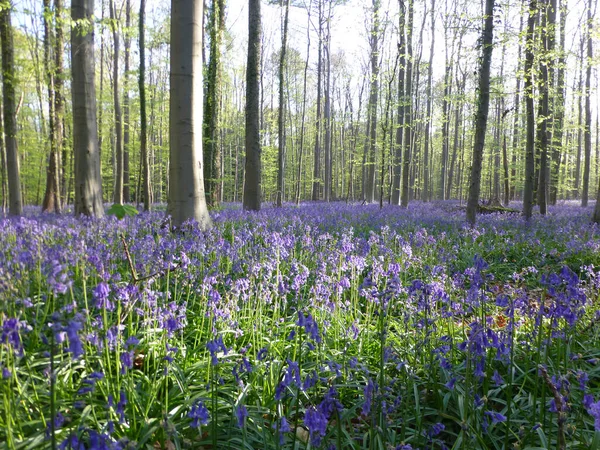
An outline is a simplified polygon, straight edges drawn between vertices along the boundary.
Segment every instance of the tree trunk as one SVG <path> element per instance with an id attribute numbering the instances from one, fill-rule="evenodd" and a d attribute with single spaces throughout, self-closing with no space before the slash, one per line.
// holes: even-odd
<path id="1" fill-rule="evenodd" d="M 429 157 L 430 141 L 433 97 L 432 93 L 433 63 L 435 44 L 435 19 L 436 15 L 435 0 L 431 0 L 431 41 L 428 69 L 428 74 L 426 92 L 427 101 L 426 106 L 425 128 L 424 135 L 423 178 L 423 186 L 422 199 L 425 203 L 430 200 L 430 190 L 429 183 L 430 177 L 429 164 L 430 166 Z"/>
<path id="2" fill-rule="evenodd" d="M 586 35 L 587 53 L 585 61 L 586 68 L 585 87 L 585 117 L 584 140 L 585 157 L 584 166 L 583 182 L 581 207 L 587 207 L 589 194 L 589 183 L 591 163 L 591 107 L 590 103 L 591 91 L 591 67 L 593 54 L 592 49 L 592 0 L 588 0 L 587 9 Z"/>
<path id="3" fill-rule="evenodd" d="M 328 202 L 331 200 L 332 186 L 332 128 L 331 95 L 331 54 L 330 50 L 331 38 L 331 8 L 332 2 L 329 2 L 329 8 L 325 41 L 324 45 L 326 70 L 325 78 L 324 101 L 325 137 L 325 156 L 324 179 L 324 200 Z"/>
<path id="4" fill-rule="evenodd" d="M 307 12 L 308 19 L 307 30 L 307 55 L 304 68 L 303 85 L 302 105 L 301 122 L 300 137 L 297 178 L 296 195 L 296 204 L 299 206 L 301 194 L 301 184 L 302 174 L 305 132 L 306 102 L 307 82 L 307 78 L 310 50 L 310 25 L 311 15 L 310 2 Z"/>
<path id="5" fill-rule="evenodd" d="M 131 35 L 129 31 L 131 24 L 131 0 L 126 0 L 126 20 L 125 24 L 126 30 L 124 34 L 124 88 L 123 111 L 123 200 L 125 204 L 131 202 L 130 187 L 130 108 L 129 85 Z"/>
<path id="6" fill-rule="evenodd" d="M 575 198 L 579 198 L 580 193 L 581 175 L 581 163 L 583 127 L 583 106 L 582 99 L 584 95 L 583 80 L 583 68 L 585 64 L 584 59 L 584 39 L 582 36 L 580 48 L 580 66 L 578 94 L 578 117 L 577 140 L 577 151 L 575 173 L 575 183 L 573 191 Z"/>
<path id="7" fill-rule="evenodd" d="M 98 134 L 96 118 L 96 104 L 94 68 L 94 36 L 91 27 L 94 8 L 94 0 L 72 0 L 71 7 L 72 20 L 82 25 L 72 27 L 71 39 L 73 125 L 73 141 L 75 160 L 75 215 L 81 214 L 94 217 L 104 217 L 104 212 L 102 198 L 102 188 L 100 170 L 100 156 L 98 144 Z"/>
<path id="8" fill-rule="evenodd" d="M 404 128 L 405 106 L 406 55 L 405 18 L 405 11 L 404 2 L 400 0 L 399 3 L 400 8 L 399 19 L 399 37 L 398 50 L 400 58 L 399 61 L 398 87 L 398 102 L 394 151 L 392 196 L 391 201 L 393 205 L 400 205 L 402 178 L 402 163 L 403 141 Z"/>
<path id="9" fill-rule="evenodd" d="M 283 22 L 282 43 L 279 65 L 279 100 L 278 123 L 278 162 L 277 185 L 277 197 L 276 202 L 278 207 L 282 206 L 284 194 L 285 163 L 285 107 L 284 84 L 284 73 L 286 61 L 287 40 L 288 32 L 288 25 L 290 0 L 285 0 L 285 10 Z M 283 7 L 283 0 L 280 0 L 280 6 Z"/>
<path id="10" fill-rule="evenodd" d="M 115 145 L 116 167 L 113 198 L 114 203 L 119 204 L 123 204 L 123 185 L 124 181 L 123 168 L 123 144 L 122 121 L 122 114 L 120 102 L 119 79 L 119 58 L 120 44 L 118 20 L 116 14 L 116 10 L 114 0 L 110 0 L 109 6 L 111 23 L 111 27 L 113 35 L 113 87 L 114 110 L 115 126 Z"/>
<path id="11" fill-rule="evenodd" d="M 203 230 L 212 226 L 206 203 L 203 176 L 202 132 L 203 82 L 202 51 L 203 31 L 201 26 L 203 14 L 203 2 L 199 0 L 172 0 L 171 5 L 170 115 L 169 132 L 170 153 L 169 174 L 170 181 L 169 198 L 167 213 L 171 216 L 173 226 L 178 227 L 188 220 L 195 220 Z M 258 121 L 258 108 L 255 112 Z"/>
<path id="12" fill-rule="evenodd" d="M 535 172 L 535 129 L 533 75 L 534 56 L 533 52 L 535 24 L 537 20 L 537 0 L 530 0 L 528 23 L 526 37 L 526 55 L 524 71 L 524 94 L 526 105 L 527 131 L 526 154 L 526 161 L 523 206 L 523 215 L 527 221 L 531 218 L 533 211 L 534 194 Z"/>
<path id="13" fill-rule="evenodd" d="M 150 211 L 152 206 L 152 201 L 150 177 L 150 168 L 147 144 L 147 126 L 145 76 L 146 72 L 145 61 L 145 6 L 146 0 L 140 0 L 139 27 L 139 49 L 140 53 L 139 72 L 138 82 L 140 98 L 140 157 L 142 161 L 143 169 L 143 186 L 144 208 L 146 211 Z"/>
<path id="14" fill-rule="evenodd" d="M 245 210 L 260 211 L 261 201 L 261 149 L 259 121 L 260 114 L 259 107 L 259 68 L 261 49 L 261 23 L 260 0 L 249 0 L 249 28 L 248 51 L 246 74 L 246 155 L 243 206 Z"/>
<path id="15" fill-rule="evenodd" d="M 565 71 L 566 59 L 565 48 L 566 8 L 561 4 L 563 0 L 559 0 L 560 20 L 560 43 L 558 63 L 556 94 L 553 107 L 554 115 L 552 134 L 552 163 L 550 171 L 549 203 L 555 206 L 558 196 L 558 188 L 561 157 L 561 151 L 563 135 L 565 108 L 564 104 L 565 100 Z M 556 0 L 551 0 L 551 8 L 556 9 Z M 553 11 L 554 16 L 557 13 Z"/>
<path id="16" fill-rule="evenodd" d="M 477 112 L 475 118 L 475 130 L 471 176 L 466 214 L 468 223 L 473 227 L 475 224 L 480 192 L 481 174 L 483 151 L 484 148 L 489 106 L 490 86 L 490 72 L 493 47 L 493 18 L 494 0 L 486 0 L 485 5 L 484 27 L 482 35 L 482 56 L 479 76 Z"/>
<path id="17" fill-rule="evenodd" d="M 317 96 L 315 132 L 314 164 L 313 169 L 312 201 L 318 201 L 320 194 L 320 167 L 321 149 L 320 144 L 321 112 L 322 60 L 322 49 L 323 45 L 322 38 L 322 26 L 323 20 L 322 1 L 320 0 L 318 2 L 319 11 L 318 14 L 318 49 L 317 72 Z"/>
<path id="18" fill-rule="evenodd" d="M 204 122 L 204 181 L 208 206 L 214 207 L 218 204 L 220 195 L 220 157 L 218 137 L 219 119 L 219 102 L 221 87 L 221 44 L 225 23 L 225 0 L 213 0 L 210 15 L 210 48 L 208 66 L 207 93 L 205 101 Z"/>
<path id="19" fill-rule="evenodd" d="M 369 102 L 370 135 L 369 152 L 367 160 L 368 168 L 367 172 L 366 195 L 365 200 L 369 203 L 375 202 L 375 191 L 376 183 L 375 176 L 376 170 L 377 144 L 377 113 L 379 82 L 379 51 L 378 47 L 380 18 L 379 16 L 380 4 L 380 0 L 373 0 L 373 13 L 372 18 L 373 22 L 370 38 L 370 44 L 371 80 Z"/>
<path id="20" fill-rule="evenodd" d="M 401 205 L 404 209 L 408 207 L 410 186 L 409 181 L 411 157 L 412 119 L 412 77 L 413 63 L 412 58 L 413 54 L 412 47 L 412 39 L 414 12 L 413 0 L 409 0 L 408 11 L 408 20 L 406 28 L 407 51 L 405 93 L 404 97 L 405 101 L 404 118 L 403 148 Z M 403 0 L 399 0 L 401 8 L 403 7 Z"/>
<path id="21" fill-rule="evenodd" d="M 52 13 L 50 5 L 50 0 L 44 0 L 44 65 L 48 94 L 48 116 L 50 149 L 50 153 L 46 173 L 46 185 L 44 197 L 42 204 L 42 211 L 60 213 L 61 209 L 60 199 L 59 174 L 59 144 L 56 133 L 56 116 L 55 109 L 56 105 L 55 94 L 55 72 L 54 67 L 55 61 L 52 57 L 53 34 L 52 30 L 53 20 L 58 18 Z M 62 48 L 55 47 L 53 51 L 62 51 Z"/>

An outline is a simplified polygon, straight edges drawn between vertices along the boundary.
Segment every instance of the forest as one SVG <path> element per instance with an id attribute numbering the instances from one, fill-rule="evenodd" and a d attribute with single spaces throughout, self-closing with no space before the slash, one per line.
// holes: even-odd
<path id="1" fill-rule="evenodd" d="M 598 47 L 600 35 L 596 0 L 175 0 L 40 0 L 0 0 L 1 105 L 0 109 L 0 450 L 336 449 L 377 450 L 600 449 L 600 93 Z"/>

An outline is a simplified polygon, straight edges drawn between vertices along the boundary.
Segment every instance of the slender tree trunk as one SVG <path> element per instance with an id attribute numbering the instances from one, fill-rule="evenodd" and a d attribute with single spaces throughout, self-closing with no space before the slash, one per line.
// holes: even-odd
<path id="1" fill-rule="evenodd" d="M 142 162 L 143 177 L 143 186 L 144 208 L 146 211 L 150 211 L 152 206 L 152 201 L 150 177 L 150 169 L 147 141 L 146 95 L 145 80 L 146 71 L 145 60 L 145 6 L 146 0 L 140 0 L 139 25 L 139 47 L 140 55 L 138 84 L 140 96 L 140 158 Z"/>
<path id="2" fill-rule="evenodd" d="M 430 200 L 430 190 L 429 183 L 430 177 L 429 164 L 430 166 L 429 158 L 431 126 L 433 97 L 432 92 L 433 66 L 435 43 L 435 23 L 436 13 L 435 0 L 431 0 L 431 41 L 428 69 L 428 74 L 426 92 L 427 101 L 426 106 L 425 128 L 424 135 L 423 177 L 423 186 L 422 199 L 425 203 Z"/>
<path id="3" fill-rule="evenodd" d="M 94 0 L 72 0 L 71 7 L 72 20 L 82 25 L 72 27 L 71 36 L 71 46 L 73 122 L 73 141 L 75 161 L 75 215 L 81 214 L 94 217 L 103 217 L 104 213 L 102 198 L 102 186 L 100 172 L 100 159 L 96 115 L 96 102 L 94 72 L 94 35 L 91 27 L 94 8 Z"/>
<path id="4" fill-rule="evenodd" d="M 330 50 L 331 36 L 331 8 L 332 2 L 329 2 L 329 10 L 328 15 L 325 41 L 324 46 L 326 75 L 325 73 L 324 106 L 325 132 L 325 156 L 324 179 L 324 200 L 328 202 L 331 200 L 332 186 L 332 128 L 331 93 L 331 54 Z"/>
<path id="5" fill-rule="evenodd" d="M 452 72 L 453 58 L 448 56 L 448 47 L 446 50 L 446 66 L 444 80 L 444 95 L 442 103 L 442 146 L 441 165 L 440 182 L 438 198 L 445 201 L 445 192 L 447 185 L 447 169 L 449 150 L 449 139 L 450 107 L 450 98 L 452 90 Z"/>
<path id="6" fill-rule="evenodd" d="M 485 5 L 484 27 L 482 37 L 482 55 L 479 75 L 478 98 L 477 110 L 475 118 L 475 132 L 473 152 L 473 158 L 466 216 L 468 223 L 474 226 L 475 224 L 480 192 L 481 172 L 483 152 L 485 141 L 489 106 L 490 86 L 490 76 L 491 62 L 493 47 L 493 19 L 494 0 L 486 0 Z"/>
<path id="7" fill-rule="evenodd" d="M 562 3 L 566 0 L 559 0 L 560 20 L 560 43 L 558 63 L 557 78 L 556 95 L 553 109 L 556 114 L 553 121 L 552 144 L 552 160 L 549 195 L 549 201 L 551 205 L 555 205 L 557 201 L 561 158 L 561 151 L 563 136 L 565 108 L 565 77 L 566 55 L 565 50 L 566 6 Z M 551 8 L 556 8 L 556 0 L 551 0 Z"/>
<path id="8" fill-rule="evenodd" d="M 58 159 L 59 155 L 58 151 L 59 147 L 56 134 L 56 116 L 55 109 L 56 105 L 55 96 L 55 72 L 54 67 L 55 61 L 52 57 L 53 40 L 53 22 L 56 18 L 51 10 L 50 0 L 44 0 L 44 65 L 48 94 L 48 116 L 50 148 L 50 153 L 46 173 L 46 185 L 44 197 L 42 204 L 42 211 L 60 213 L 61 209 L 60 199 L 59 174 L 59 163 Z M 63 51 L 57 48 L 53 51 Z"/>
<path id="9" fill-rule="evenodd" d="M 591 92 L 591 67 L 593 54 L 592 49 L 592 29 L 593 25 L 592 20 L 592 0 L 588 0 L 587 9 L 586 36 L 587 51 L 585 63 L 586 67 L 585 88 L 585 117 L 584 140 L 585 158 L 583 180 L 582 198 L 581 207 L 587 207 L 589 194 L 589 185 L 591 162 L 591 106 L 590 102 Z"/>
<path id="10" fill-rule="evenodd" d="M 399 58 L 398 91 L 398 100 L 394 152 L 392 197 L 391 201 L 393 205 L 400 205 L 402 178 L 402 163 L 403 141 L 405 113 L 405 104 L 406 56 L 405 18 L 405 8 L 403 0 L 399 0 L 400 13 L 399 16 L 399 41 L 398 46 Z"/>
<path id="11" fill-rule="evenodd" d="M 408 20 L 406 28 L 407 51 L 406 64 L 405 100 L 404 119 L 403 148 L 401 205 L 404 209 L 408 207 L 410 186 L 409 181 L 411 158 L 412 118 L 413 111 L 412 110 L 412 90 L 413 62 L 412 39 L 414 12 L 413 0 L 409 0 L 408 7 Z M 399 0 L 402 9 L 403 0 Z"/>
<path id="12" fill-rule="evenodd" d="M 278 123 L 278 162 L 277 185 L 277 197 L 276 202 L 278 207 L 282 206 L 284 194 L 285 163 L 285 106 L 284 83 L 284 73 L 286 61 L 287 40 L 288 32 L 288 24 L 290 0 L 285 0 L 285 10 L 283 22 L 282 39 L 282 45 L 280 54 L 279 69 L 279 100 Z M 283 0 L 280 0 L 280 6 L 283 7 Z"/>
<path id="13" fill-rule="evenodd" d="M 312 199 L 314 201 L 318 201 L 320 194 L 320 171 L 321 145 L 320 140 L 321 118 L 321 103 L 322 81 L 322 52 L 323 44 L 322 39 L 323 13 L 321 0 L 319 0 L 318 3 L 318 50 L 317 73 L 317 100 L 316 113 L 315 136 L 314 161 L 313 172 Z"/>
<path id="14" fill-rule="evenodd" d="M 369 102 L 370 138 L 369 152 L 367 160 L 368 167 L 367 171 L 366 196 L 366 201 L 372 204 L 375 200 L 375 193 L 376 179 L 375 181 L 377 150 L 377 114 L 379 83 L 379 51 L 378 47 L 380 19 L 379 15 L 380 9 L 380 0 L 373 0 L 373 13 L 372 18 L 373 22 L 370 38 L 370 48 L 371 52 L 370 56 L 371 64 L 371 80 Z"/>
<path id="15" fill-rule="evenodd" d="M 0 172 L 2 188 L 2 213 L 5 214 L 9 204 L 8 193 L 7 170 L 7 164 L 5 147 L 4 142 L 3 110 L 2 102 L 0 102 Z"/>
<path id="16" fill-rule="evenodd" d="M 297 178 L 296 195 L 296 204 L 299 206 L 301 194 L 301 184 L 302 174 L 305 132 L 306 104 L 307 82 L 308 67 L 310 52 L 310 31 L 311 9 L 310 7 L 311 3 L 309 3 L 307 14 L 308 18 L 307 31 L 307 55 L 304 69 L 303 84 L 302 105 L 301 122 L 300 137 Z"/>
<path id="17" fill-rule="evenodd" d="M 248 51 L 246 74 L 246 152 L 245 177 L 243 203 L 244 209 L 258 211 L 261 205 L 261 149 L 259 121 L 260 114 L 259 107 L 260 94 L 259 89 L 259 67 L 261 51 L 261 23 L 260 0 L 249 0 L 249 28 Z"/>
<path id="18" fill-rule="evenodd" d="M 578 99 L 578 111 L 577 152 L 575 172 L 575 177 L 574 194 L 575 198 L 579 198 L 580 194 L 581 176 L 581 162 L 582 146 L 583 126 L 584 128 L 583 119 L 583 102 L 582 100 L 584 95 L 583 80 L 583 68 L 585 64 L 584 59 L 584 46 L 585 40 L 582 36 L 580 50 L 580 71 L 579 76 Z"/>
<path id="19" fill-rule="evenodd" d="M 115 129 L 115 143 L 116 167 L 113 200 L 115 204 L 123 204 L 123 184 L 124 180 L 123 171 L 123 151 L 122 114 L 120 102 L 119 77 L 119 59 L 120 43 L 118 22 L 114 0 L 110 0 L 109 7 L 110 11 L 111 27 L 113 35 L 113 91 L 114 107 Z"/>
<path id="20" fill-rule="evenodd" d="M 541 36 L 543 48 L 542 62 L 540 62 L 540 85 L 539 89 L 541 94 L 540 113 L 538 120 L 540 165 L 538 191 L 538 202 L 541 214 L 545 215 L 547 211 L 547 189 L 548 147 L 551 141 L 549 134 L 551 129 L 549 122 L 551 115 L 549 99 L 549 91 L 552 81 L 549 75 L 548 66 L 550 62 L 550 54 L 553 50 L 553 45 L 554 39 L 550 37 L 554 30 L 554 25 L 551 20 L 548 20 L 550 13 L 550 5 L 548 0 L 544 0 L 542 4 L 543 13 L 541 24 Z"/>
<path id="21" fill-rule="evenodd" d="M 129 30 L 131 26 L 131 0 L 126 0 L 126 17 L 124 39 L 124 77 L 123 122 L 123 200 L 125 204 L 131 202 L 130 189 L 130 108 L 129 85 L 130 60 L 131 38 L 131 34 Z"/>
<path id="22" fill-rule="evenodd" d="M 533 74 L 534 55 L 533 52 L 535 24 L 537 21 L 537 0 L 530 0 L 528 23 L 526 37 L 526 55 L 524 71 L 524 94 L 526 106 L 527 128 L 526 157 L 525 179 L 523 205 L 523 214 L 526 220 L 530 219 L 533 212 L 535 172 L 535 128 Z"/>
<path id="23" fill-rule="evenodd" d="M 221 87 L 221 44 L 224 27 L 225 15 L 225 0 L 213 0 L 210 15 L 210 47 L 207 73 L 208 77 L 207 84 L 207 94 L 205 99 L 204 122 L 204 179 L 207 203 L 211 208 L 218 204 L 220 193 L 220 157 L 218 137 L 219 119 L 219 102 Z"/>

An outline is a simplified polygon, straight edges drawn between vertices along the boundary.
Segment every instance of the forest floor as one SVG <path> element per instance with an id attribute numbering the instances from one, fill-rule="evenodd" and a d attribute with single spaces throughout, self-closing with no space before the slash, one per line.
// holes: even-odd
<path id="1" fill-rule="evenodd" d="M 476 228 L 468 228 L 458 202 L 422 204 L 414 201 L 407 210 L 386 206 L 310 203 L 246 214 L 235 204 L 211 212 L 215 227 L 204 233 L 191 223 L 175 235 L 163 226 L 164 212 L 98 220 L 46 215 L 30 209 L 25 217 L 0 219 L 0 441 L 6 448 L 143 449 L 474 449 L 543 448 L 600 449 L 600 229 L 590 221 L 592 209 L 566 204 L 550 208 L 548 216 L 534 216 L 528 224 L 517 214 L 495 213 L 480 215 Z"/>

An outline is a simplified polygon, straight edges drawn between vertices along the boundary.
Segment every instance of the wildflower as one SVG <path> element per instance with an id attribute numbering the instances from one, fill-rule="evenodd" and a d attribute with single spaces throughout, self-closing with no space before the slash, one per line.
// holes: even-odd
<path id="1" fill-rule="evenodd" d="M 373 398 L 373 394 L 375 390 L 375 386 L 372 380 L 370 378 L 364 388 L 364 402 L 362 410 L 362 414 L 366 416 L 370 414 Z"/>
<path id="2" fill-rule="evenodd" d="M 305 415 L 304 422 L 308 429 L 309 429 L 311 444 L 316 447 L 320 446 L 322 438 L 325 436 L 328 422 L 324 414 L 320 411 L 313 407 L 311 407 L 306 410 Z"/>
<path id="3" fill-rule="evenodd" d="M 504 422 L 507 420 L 506 416 L 498 412 L 492 411 L 487 411 L 483 414 L 490 417 L 492 421 L 492 425 L 499 423 Z"/>
<path id="4" fill-rule="evenodd" d="M 66 349 L 73 354 L 73 358 L 77 358 L 83 355 L 84 351 L 82 343 L 79 337 L 78 333 L 82 328 L 82 324 L 79 318 L 75 318 L 69 322 L 66 326 L 66 334 L 69 341 L 69 347 Z"/>
<path id="5" fill-rule="evenodd" d="M 19 356 L 23 356 L 23 349 L 19 332 L 20 324 L 17 318 L 9 318 L 4 321 L 2 328 L 2 332 L 0 336 L 0 342 L 7 344 L 13 348 L 15 355 Z"/>
<path id="6" fill-rule="evenodd" d="M 220 336 L 214 340 L 207 343 L 206 346 L 211 356 L 211 361 L 212 365 L 218 365 L 217 353 L 220 349 L 224 354 L 228 354 L 228 350 L 223 341 L 222 336 Z"/>
<path id="7" fill-rule="evenodd" d="M 445 430 L 445 425 L 441 423 L 436 423 L 431 426 L 427 432 L 427 437 L 430 439 L 438 435 L 444 430 Z"/>
<path id="8" fill-rule="evenodd" d="M 236 408 L 236 414 L 238 426 L 241 428 L 244 426 L 246 417 L 248 416 L 248 412 L 246 407 L 244 406 L 246 405 L 238 405 Z"/>
<path id="9" fill-rule="evenodd" d="M 131 369 L 133 368 L 134 356 L 134 352 L 132 351 L 128 351 L 126 352 L 122 352 L 120 356 L 121 364 L 122 364 L 121 369 L 121 374 L 125 374 L 127 370 L 127 369 Z"/>
<path id="10" fill-rule="evenodd" d="M 492 378 L 492 379 L 496 385 L 496 386 L 500 386 L 504 384 L 505 382 L 504 380 L 497 370 L 495 370 L 493 375 Z"/>
<path id="11" fill-rule="evenodd" d="M 187 416 L 192 419 L 193 419 L 191 425 L 193 428 L 197 428 L 201 425 L 206 425 L 209 421 L 210 417 L 209 412 L 204 404 L 200 399 L 194 404 L 193 404 L 191 409 Z"/>
<path id="12" fill-rule="evenodd" d="M 285 437 L 284 439 L 284 433 L 287 433 L 291 431 L 290 425 L 285 417 L 281 417 L 279 424 L 279 433 L 280 445 L 284 444 Z"/>
<path id="13" fill-rule="evenodd" d="M 99 309 L 105 309 L 108 311 L 114 311 L 114 304 L 109 300 L 110 288 L 106 282 L 100 282 L 94 289 L 92 293 L 93 298 L 95 302 L 95 306 Z"/>
<path id="14" fill-rule="evenodd" d="M 78 438 L 75 434 L 71 434 L 59 444 L 58 449 L 61 450 L 85 450 L 85 446 Z"/>
<path id="15" fill-rule="evenodd" d="M 116 409 L 117 413 L 119 416 L 119 423 L 123 423 L 125 419 L 125 408 L 127 404 L 127 399 L 125 391 L 121 390 L 120 393 L 120 398 Z"/>
<path id="16" fill-rule="evenodd" d="M 588 396 L 587 401 L 588 405 L 586 408 L 589 414 L 594 418 L 595 422 L 594 421 L 596 431 L 600 431 L 600 401 L 595 402 L 589 401 L 591 400 Z"/>

